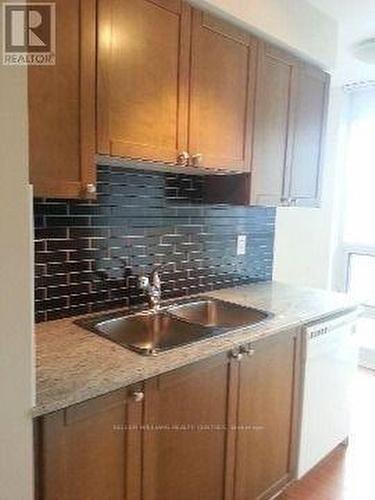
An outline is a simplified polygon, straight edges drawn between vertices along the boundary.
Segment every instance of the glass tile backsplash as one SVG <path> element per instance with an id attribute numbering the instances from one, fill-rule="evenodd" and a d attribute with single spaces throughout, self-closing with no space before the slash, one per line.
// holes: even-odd
<path id="1" fill-rule="evenodd" d="M 149 272 L 154 264 L 167 264 L 161 274 L 163 298 L 169 298 L 252 282 L 270 280 L 272 276 L 275 212 L 274 208 L 250 207 L 206 204 L 204 198 L 204 177 L 137 171 L 120 167 L 100 167 L 98 168 L 97 201 L 34 199 L 35 238 L 35 309 L 37 321 L 45 321 L 118 307 L 129 306 L 145 302 L 145 297 L 138 287 L 138 276 Z M 247 236 L 246 254 L 237 256 L 237 238 L 239 234 Z"/>

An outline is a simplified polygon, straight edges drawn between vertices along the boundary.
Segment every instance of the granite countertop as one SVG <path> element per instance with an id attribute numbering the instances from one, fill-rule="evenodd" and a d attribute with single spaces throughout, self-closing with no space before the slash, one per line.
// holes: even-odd
<path id="1" fill-rule="evenodd" d="M 33 410 L 33 416 L 40 416 L 101 395 L 219 353 L 227 351 L 245 342 L 261 338 L 335 314 L 355 308 L 356 304 L 345 295 L 313 289 L 296 287 L 276 282 L 267 282 L 214 291 L 205 295 L 272 312 L 274 316 L 259 324 L 165 352 L 153 357 L 142 356 L 88 331 L 73 323 L 76 318 L 72 318 L 42 323 L 36 326 L 36 404 Z"/>

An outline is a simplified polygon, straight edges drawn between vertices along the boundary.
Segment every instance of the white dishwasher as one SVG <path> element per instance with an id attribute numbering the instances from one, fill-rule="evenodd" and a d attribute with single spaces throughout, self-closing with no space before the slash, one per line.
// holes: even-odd
<path id="1" fill-rule="evenodd" d="M 336 447 L 348 438 L 349 434 L 350 408 L 349 393 L 351 382 L 357 366 L 358 358 L 355 331 L 358 313 L 354 311 L 306 328 L 304 334 L 304 375 L 301 430 L 297 475 L 298 479 L 310 470 Z"/>

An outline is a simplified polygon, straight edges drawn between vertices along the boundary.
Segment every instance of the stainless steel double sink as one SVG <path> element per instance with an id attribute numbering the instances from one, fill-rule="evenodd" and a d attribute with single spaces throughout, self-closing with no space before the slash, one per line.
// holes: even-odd
<path id="1" fill-rule="evenodd" d="M 220 300 L 206 297 L 197 297 L 189 300 L 163 307 L 159 311 L 148 310 L 134 314 L 126 315 L 119 313 L 76 321 L 79 325 L 125 347 L 144 355 L 153 355 L 180 346 L 192 343 L 196 341 L 222 334 L 235 329 L 253 325 L 270 317 L 270 313 Z"/>

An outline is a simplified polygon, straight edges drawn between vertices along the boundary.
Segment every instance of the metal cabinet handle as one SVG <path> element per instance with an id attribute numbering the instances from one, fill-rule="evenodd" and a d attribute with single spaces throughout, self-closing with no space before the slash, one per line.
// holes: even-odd
<path id="1" fill-rule="evenodd" d="M 96 185 L 92 183 L 90 183 L 86 185 L 86 192 L 91 195 L 91 194 L 95 194 L 96 192 Z"/>
<path id="2" fill-rule="evenodd" d="M 203 162 L 203 156 L 201 153 L 197 153 L 197 154 L 192 155 L 191 159 L 192 161 L 192 165 L 196 167 L 201 166 Z"/>
<path id="3" fill-rule="evenodd" d="M 289 199 L 285 197 L 282 197 L 280 200 L 282 206 L 288 206 L 289 202 Z"/>
<path id="4" fill-rule="evenodd" d="M 247 346 L 242 347 L 241 350 L 242 353 L 248 356 L 253 356 L 255 354 L 255 350 L 251 345 L 247 345 Z"/>
<path id="5" fill-rule="evenodd" d="M 187 165 L 189 160 L 189 156 L 188 152 L 184 151 L 183 151 L 179 153 L 177 157 L 177 165 L 184 166 L 186 166 Z"/>
<path id="6" fill-rule="evenodd" d="M 131 396 L 134 402 L 138 403 L 143 401 L 144 397 L 144 392 L 140 391 L 134 391 Z"/>
<path id="7" fill-rule="evenodd" d="M 283 197 L 280 199 L 281 205 L 282 206 L 296 206 L 297 204 L 297 199 L 295 198 L 287 197 Z"/>
<path id="8" fill-rule="evenodd" d="M 241 349 L 233 349 L 231 353 L 231 357 L 236 360 L 240 362 L 243 357 L 243 353 L 242 355 Z"/>

